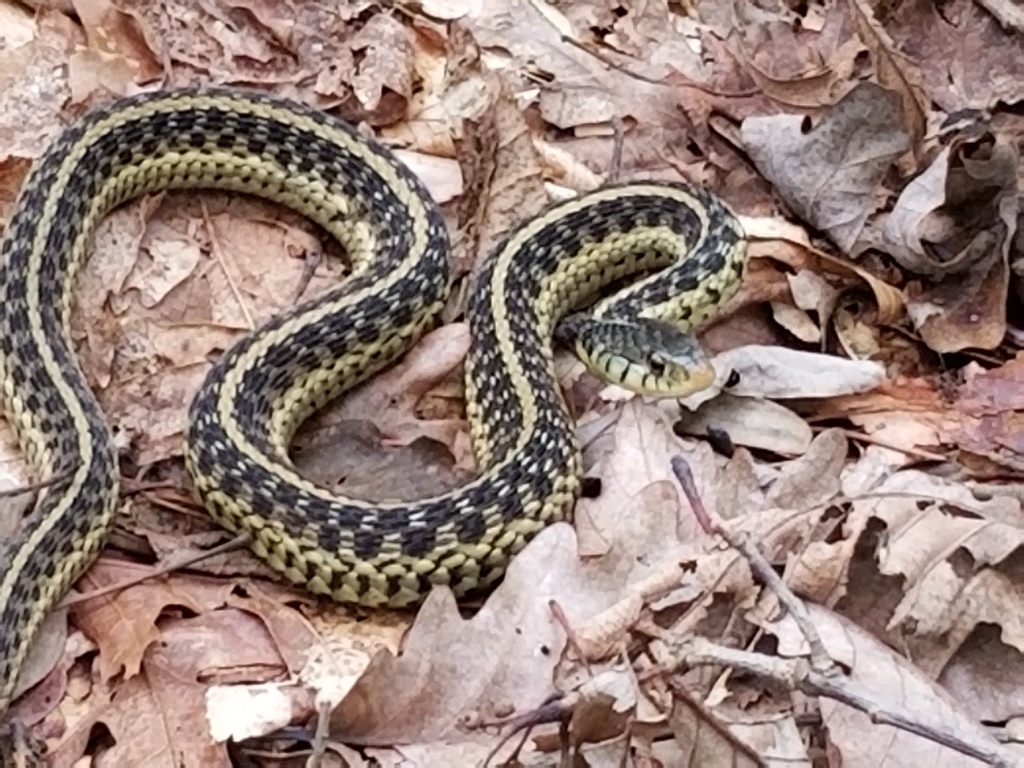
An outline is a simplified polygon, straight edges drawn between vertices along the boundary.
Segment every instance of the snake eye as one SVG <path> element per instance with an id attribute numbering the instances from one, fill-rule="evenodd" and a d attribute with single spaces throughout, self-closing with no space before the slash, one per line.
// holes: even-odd
<path id="1" fill-rule="evenodd" d="M 663 358 L 657 354 L 651 354 L 648 364 L 650 370 L 653 375 L 660 378 L 665 372 L 666 364 Z"/>

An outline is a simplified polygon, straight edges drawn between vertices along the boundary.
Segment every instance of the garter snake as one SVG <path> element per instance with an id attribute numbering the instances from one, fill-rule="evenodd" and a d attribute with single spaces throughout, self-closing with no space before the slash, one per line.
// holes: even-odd
<path id="1" fill-rule="evenodd" d="M 7 225 L 0 267 L 0 400 L 29 462 L 46 486 L 0 557 L 0 717 L 6 710 L 28 647 L 44 617 L 102 548 L 117 505 L 119 472 L 111 432 L 75 358 L 68 328 L 73 284 L 98 220 L 118 204 L 153 191 L 196 188 L 238 191 L 278 202 L 309 217 L 342 244 L 353 272 L 342 284 L 277 317 L 233 346 L 213 367 L 190 407 L 184 456 L 197 495 L 218 522 L 232 531 L 248 531 L 254 552 L 290 581 L 341 601 L 396 607 L 415 603 L 432 584 L 449 584 L 457 596 L 496 581 L 514 554 L 546 524 L 565 518 L 579 488 L 579 448 L 553 370 L 552 335 L 563 316 L 612 282 L 643 271 L 644 278 L 595 305 L 591 316 L 609 323 L 597 329 L 578 328 L 575 343 L 591 364 L 633 388 L 674 393 L 707 385 L 706 370 L 687 370 L 688 349 L 681 352 L 683 383 L 663 384 L 665 354 L 639 375 L 630 360 L 601 349 L 600 332 L 638 324 L 659 338 L 669 322 L 683 329 L 700 324 L 737 287 L 745 265 L 745 239 L 737 220 L 717 197 L 684 183 L 646 182 L 613 185 L 556 205 L 513 229 L 477 270 L 466 312 L 473 341 L 465 364 L 467 413 L 480 477 L 449 493 L 413 502 L 370 503 L 344 497 L 301 478 L 288 459 L 288 445 L 299 424 L 322 405 L 394 361 L 434 322 L 449 293 L 449 247 L 445 222 L 420 181 L 386 149 L 335 118 L 307 106 L 260 94 L 210 88 L 160 92 L 125 98 L 89 113 L 66 129 L 33 167 Z"/>

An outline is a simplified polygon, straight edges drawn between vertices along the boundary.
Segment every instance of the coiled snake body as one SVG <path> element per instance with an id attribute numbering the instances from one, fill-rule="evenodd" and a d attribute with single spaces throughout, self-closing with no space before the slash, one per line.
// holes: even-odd
<path id="1" fill-rule="evenodd" d="M 0 718 L 9 704 L 19 671 L 40 623 L 103 546 L 118 500 L 118 463 L 109 428 L 76 360 L 67 332 L 74 281 L 97 221 L 115 205 L 156 190 L 198 188 L 240 191 L 276 201 L 311 218 L 342 244 L 352 260 L 352 275 L 343 284 L 272 320 L 229 350 L 213 368 L 190 408 L 185 455 L 195 489 L 209 511 L 226 529 L 249 532 L 255 553 L 293 582 L 338 600 L 397 607 L 414 603 L 434 584 L 449 584 L 458 596 L 490 584 L 503 573 L 511 557 L 545 525 L 565 517 L 579 489 L 580 461 L 573 425 L 553 374 L 551 337 L 563 316 L 608 283 L 638 272 L 660 270 L 596 305 L 591 315 L 605 325 L 576 333 L 576 346 L 590 363 L 636 389 L 673 391 L 658 375 L 644 373 L 603 347 L 601 332 L 639 326 L 659 337 L 666 323 L 696 326 L 733 292 L 743 273 L 746 241 L 734 215 L 714 196 L 686 184 L 643 182 L 611 186 L 553 207 L 513 230 L 481 266 L 466 309 L 473 340 L 466 364 L 466 405 L 481 475 L 453 492 L 413 502 L 369 503 L 337 495 L 298 476 L 288 458 L 288 445 L 297 426 L 316 409 L 395 360 L 432 324 L 449 294 L 448 243 L 444 221 L 420 182 L 384 148 L 320 111 L 278 98 L 229 90 L 193 89 L 141 95 L 95 110 L 66 130 L 32 169 L 7 227 L 0 267 L 0 375 L 3 410 L 45 487 L 19 532 L 0 552 Z M 682 389 L 706 385 L 706 369 L 696 369 Z"/>

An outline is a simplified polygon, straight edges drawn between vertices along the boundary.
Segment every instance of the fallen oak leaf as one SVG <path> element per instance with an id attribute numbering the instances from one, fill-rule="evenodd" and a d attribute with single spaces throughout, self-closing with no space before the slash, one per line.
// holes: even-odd
<path id="1" fill-rule="evenodd" d="M 875 84 L 861 83 L 825 112 L 813 126 L 807 116 L 797 114 L 746 118 L 741 129 L 742 140 L 757 167 L 796 214 L 813 226 L 827 233 L 843 252 L 851 252 L 877 203 L 878 189 L 894 161 L 910 147 L 910 141 L 902 125 L 900 96 Z"/>

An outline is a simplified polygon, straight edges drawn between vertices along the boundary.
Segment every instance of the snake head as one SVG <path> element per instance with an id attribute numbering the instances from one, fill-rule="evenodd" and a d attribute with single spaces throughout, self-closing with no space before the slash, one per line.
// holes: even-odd
<path id="1" fill-rule="evenodd" d="M 715 382 L 716 373 L 707 355 L 693 335 L 667 322 L 648 318 L 638 318 L 627 320 L 609 320 L 582 314 L 567 317 L 556 333 L 558 340 L 571 342 L 577 355 L 594 375 L 637 393 L 658 398 L 679 398 L 701 391 Z"/>

